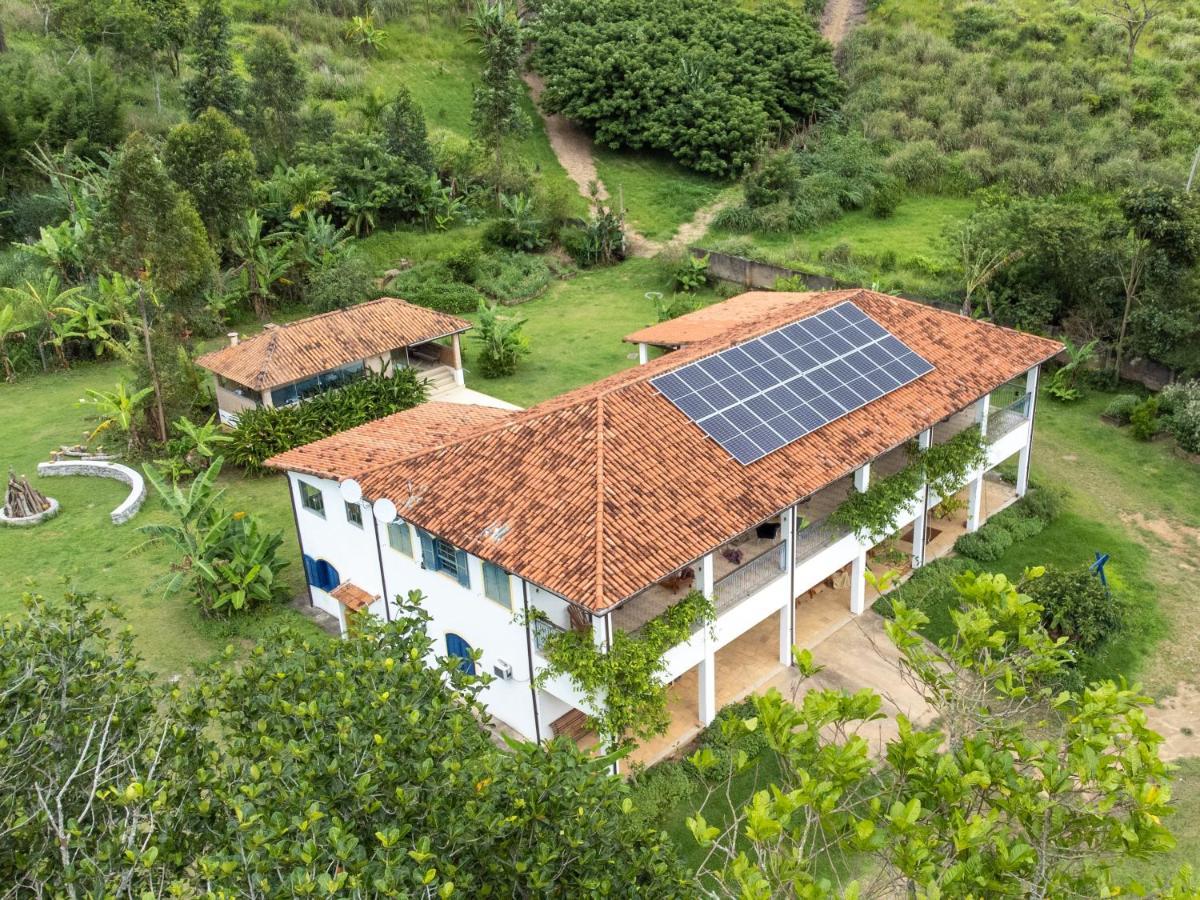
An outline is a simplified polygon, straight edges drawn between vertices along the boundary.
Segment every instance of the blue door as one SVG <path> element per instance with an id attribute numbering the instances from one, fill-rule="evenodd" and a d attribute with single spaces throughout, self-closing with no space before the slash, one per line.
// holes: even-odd
<path id="1" fill-rule="evenodd" d="M 446 638 L 448 655 L 460 658 L 459 668 L 467 674 L 476 675 L 475 663 L 471 657 L 472 647 L 460 636 L 453 633 L 448 633 Z"/>

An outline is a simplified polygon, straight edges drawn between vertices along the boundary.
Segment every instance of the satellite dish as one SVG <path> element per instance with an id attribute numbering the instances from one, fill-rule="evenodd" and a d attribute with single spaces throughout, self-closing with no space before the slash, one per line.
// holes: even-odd
<path id="1" fill-rule="evenodd" d="M 359 502 L 362 499 L 363 493 L 361 486 L 358 482 L 353 479 L 348 479 L 343 481 L 339 484 L 339 488 L 341 495 L 346 502 L 353 503 Z"/>
<path id="2" fill-rule="evenodd" d="M 397 508 L 393 502 L 386 498 L 381 498 L 373 503 L 373 514 L 377 521 L 384 524 L 390 523 L 396 519 L 398 514 Z"/>

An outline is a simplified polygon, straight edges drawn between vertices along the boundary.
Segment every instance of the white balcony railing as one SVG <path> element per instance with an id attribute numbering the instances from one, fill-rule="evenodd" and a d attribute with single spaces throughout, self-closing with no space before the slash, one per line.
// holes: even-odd
<path id="1" fill-rule="evenodd" d="M 782 542 L 770 547 L 714 583 L 715 606 L 718 615 L 726 611 L 773 582 L 788 571 L 786 543 Z"/>
<path id="2" fill-rule="evenodd" d="M 1024 424 L 1029 418 L 1030 395 L 1024 394 L 1020 398 L 1004 407 L 991 411 L 988 417 L 986 435 L 986 443 L 995 443 Z"/>

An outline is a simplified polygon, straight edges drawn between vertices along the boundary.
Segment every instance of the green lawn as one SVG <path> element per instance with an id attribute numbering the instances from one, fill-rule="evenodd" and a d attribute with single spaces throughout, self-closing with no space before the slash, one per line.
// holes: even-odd
<path id="1" fill-rule="evenodd" d="M 472 373 L 473 342 L 469 334 L 464 344 L 468 386 L 524 407 L 637 364 L 636 346 L 621 342 L 624 335 L 657 321 L 653 302 L 645 298 L 646 291 L 667 291 L 666 278 L 660 265 L 652 260 L 632 259 L 614 267 L 582 271 L 570 279 L 552 284 L 545 294 L 512 310 L 528 320 L 525 329 L 531 345 L 531 354 L 523 360 L 514 376 L 486 380 Z M 697 296 L 700 303 L 712 302 L 721 296 L 711 288 Z"/>
<path id="2" fill-rule="evenodd" d="M 624 203 L 628 220 L 639 233 L 652 240 L 664 241 L 672 237 L 680 225 L 692 219 L 698 209 L 713 202 L 728 185 L 723 181 L 687 170 L 663 155 L 610 150 L 597 146 L 594 151 L 597 173 L 613 199 Z"/>
<path id="3" fill-rule="evenodd" d="M 741 235 L 716 230 L 711 233 L 709 243 L 715 247 L 744 245 L 755 257 L 775 264 L 857 282 L 876 282 L 882 290 L 899 290 L 917 294 L 935 295 L 943 291 L 947 268 L 950 262 L 944 242 L 945 229 L 969 216 L 975 203 L 967 198 L 936 195 L 915 195 L 905 199 L 891 217 L 881 219 L 864 210 L 852 211 L 831 222 L 799 234 L 763 234 Z"/>
<path id="4" fill-rule="evenodd" d="M 152 667 L 166 675 L 184 672 L 190 664 L 205 661 L 231 641 L 270 635 L 286 624 L 312 629 L 302 617 L 284 608 L 241 619 L 232 627 L 203 622 L 183 597 L 164 597 L 157 583 L 172 561 L 163 548 L 138 549 L 143 540 L 137 526 L 164 517 L 162 506 L 152 496 L 132 522 L 114 527 L 108 513 L 128 495 L 126 487 L 112 480 L 80 477 L 37 478 L 36 463 L 49 458 L 49 450 L 80 439 L 89 426 L 87 410 L 77 405 L 85 390 L 109 388 L 124 374 L 118 363 L 80 365 L 72 371 L 29 377 L 15 384 L 0 384 L 0 421 L 5 422 L 5 450 L 0 463 L 29 476 L 37 488 L 60 501 L 62 509 L 57 519 L 30 529 L 0 528 L 0 616 L 18 610 L 22 592 L 59 593 L 67 586 L 112 596 L 125 611 L 136 636 L 138 650 Z M 284 555 L 291 562 L 286 577 L 297 592 L 304 584 L 285 483 L 281 477 L 247 479 L 223 475 L 221 484 L 229 489 L 228 500 L 262 516 L 270 527 L 285 531 Z"/>

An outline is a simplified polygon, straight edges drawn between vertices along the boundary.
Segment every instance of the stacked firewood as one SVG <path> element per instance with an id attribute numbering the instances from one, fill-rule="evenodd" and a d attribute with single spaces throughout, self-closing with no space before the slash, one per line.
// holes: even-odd
<path id="1" fill-rule="evenodd" d="M 49 509 L 50 503 L 44 495 L 32 487 L 24 477 L 17 477 L 10 468 L 5 498 L 4 511 L 5 516 L 9 518 L 23 518 L 33 516 Z"/>

